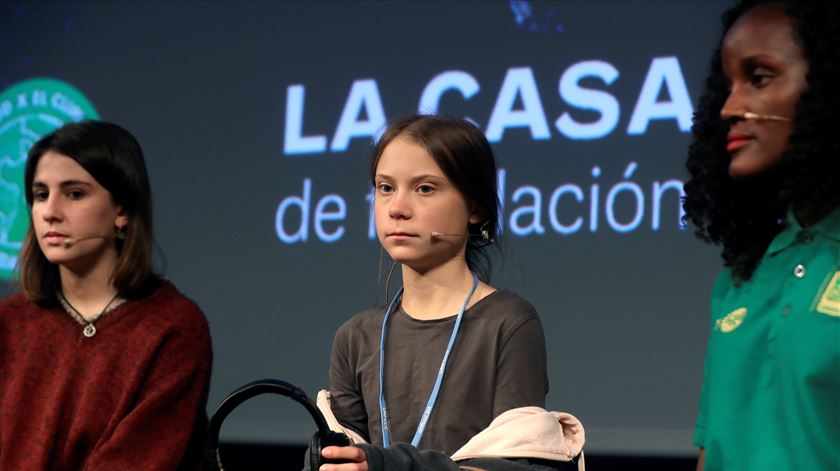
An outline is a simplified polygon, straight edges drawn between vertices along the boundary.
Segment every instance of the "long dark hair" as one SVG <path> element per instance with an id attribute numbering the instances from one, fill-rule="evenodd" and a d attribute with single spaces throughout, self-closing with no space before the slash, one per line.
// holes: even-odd
<path id="1" fill-rule="evenodd" d="M 489 241 L 481 236 L 481 231 L 487 231 L 494 242 L 498 244 L 499 210 L 496 164 L 492 149 L 484 135 L 476 126 L 468 121 L 440 115 L 413 115 L 396 120 L 385 131 L 374 148 L 370 165 L 370 182 L 374 183 L 377 165 L 384 149 L 397 137 L 405 138 L 422 147 L 431 155 L 444 174 L 460 192 L 471 206 L 477 208 L 482 220 L 476 224 L 470 223 L 466 229 L 469 234 L 465 256 L 468 267 L 477 274 L 481 280 L 488 283 L 491 271 L 491 260 L 485 249 Z"/>
<path id="2" fill-rule="evenodd" d="M 779 165 L 771 171 L 745 181 L 734 182 L 728 173 L 730 157 L 726 150 L 727 123 L 720 118 L 720 111 L 729 93 L 722 67 L 720 44 L 712 57 L 709 74 L 695 115 L 692 129 L 693 139 L 688 152 L 687 169 L 691 177 L 685 186 L 686 197 L 684 204 L 687 219 L 695 225 L 697 236 L 707 242 L 722 246 L 723 265 L 730 267 L 736 280 L 749 280 L 771 240 L 782 230 L 787 210 L 792 207 L 801 214 L 822 215 L 840 200 L 840 140 L 836 137 L 840 127 L 840 7 L 836 0 L 744 0 L 723 15 L 723 37 L 739 17 L 752 8 L 763 6 L 778 9 L 791 18 L 796 36 L 801 45 L 808 63 L 807 88 L 800 97 L 796 108 L 793 131 Z"/>
<path id="3" fill-rule="evenodd" d="M 110 193 L 112 200 L 124 210 L 128 218 L 124 239 L 115 239 L 118 259 L 112 275 L 112 281 L 120 296 L 131 299 L 145 296 L 161 282 L 152 265 L 153 234 L 152 227 L 152 202 L 149 181 L 142 151 L 138 142 L 128 131 L 114 124 L 98 121 L 85 121 L 64 125 L 36 142 L 29 151 L 25 171 L 25 196 L 30 209 L 33 203 L 33 180 L 38 162 L 45 153 L 52 151 L 73 159 Z M 28 299 L 43 305 L 53 305 L 57 303 L 56 292 L 61 288 L 57 266 L 47 260 L 40 248 L 31 220 L 20 255 L 19 265 L 21 290 Z"/>

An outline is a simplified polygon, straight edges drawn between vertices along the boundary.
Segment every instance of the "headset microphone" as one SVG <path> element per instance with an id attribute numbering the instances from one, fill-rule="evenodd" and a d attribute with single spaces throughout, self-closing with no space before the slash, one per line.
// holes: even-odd
<path id="1" fill-rule="evenodd" d="M 113 236 L 87 236 L 89 237 L 75 238 L 68 238 L 64 240 L 62 244 L 65 249 L 69 248 L 77 243 L 81 241 L 93 239 L 106 239 L 106 240 L 114 238 Z"/>
<path id="2" fill-rule="evenodd" d="M 789 123 L 793 121 L 792 119 L 786 117 L 775 115 L 763 114 L 759 114 L 747 111 L 741 114 L 744 119 L 771 121 L 785 122 Z"/>
<path id="3" fill-rule="evenodd" d="M 456 237 L 462 237 L 466 236 L 471 237 L 480 237 L 489 243 L 495 243 L 494 237 L 491 237 L 490 232 L 486 228 L 490 221 L 485 221 L 481 226 L 478 233 L 470 233 L 466 234 L 456 233 L 449 233 L 439 232 L 435 231 L 431 232 L 431 238 L 435 239 L 439 239 L 447 236 Z"/>
<path id="4" fill-rule="evenodd" d="M 445 237 L 460 237 L 469 236 L 480 237 L 486 241 L 492 243 L 496 241 L 490 236 L 489 231 L 483 229 L 480 233 L 474 234 L 449 233 L 437 232 L 431 232 L 431 237 L 434 239 L 439 239 Z"/>

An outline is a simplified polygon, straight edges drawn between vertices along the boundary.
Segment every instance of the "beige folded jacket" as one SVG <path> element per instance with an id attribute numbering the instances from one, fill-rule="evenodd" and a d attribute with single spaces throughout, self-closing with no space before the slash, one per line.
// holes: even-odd
<path id="1" fill-rule="evenodd" d="M 585 471 L 583 448 L 585 441 L 585 433 L 582 423 L 573 415 L 562 412 L 550 412 L 538 407 L 521 407 L 504 412 L 494 419 L 488 427 L 476 435 L 452 455 L 451 459 L 456 462 L 475 458 L 531 458 L 567 462 L 578 456 L 578 471 Z M 335 417 L 330 406 L 330 396 L 328 391 L 322 390 L 317 395 L 317 405 L 324 415 L 331 430 L 343 433 L 350 437 L 354 444 L 367 443 L 363 438 L 353 431 L 342 426 Z"/>

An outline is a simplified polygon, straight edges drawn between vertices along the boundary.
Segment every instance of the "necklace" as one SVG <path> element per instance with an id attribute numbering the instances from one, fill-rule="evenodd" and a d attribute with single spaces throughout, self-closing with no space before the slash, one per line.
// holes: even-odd
<path id="1" fill-rule="evenodd" d="M 56 294 L 65 311 L 75 320 L 81 325 L 84 326 L 83 333 L 84 337 L 91 338 L 96 334 L 97 330 L 94 324 L 98 319 L 115 308 L 125 300 L 119 297 L 119 292 L 107 303 L 101 312 L 88 321 L 81 314 L 64 296 L 59 290 Z"/>

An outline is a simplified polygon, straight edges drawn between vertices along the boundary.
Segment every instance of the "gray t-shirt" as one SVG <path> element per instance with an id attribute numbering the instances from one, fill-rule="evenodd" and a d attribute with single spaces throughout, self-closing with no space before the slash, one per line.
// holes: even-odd
<path id="1" fill-rule="evenodd" d="M 500 289 L 480 300 L 465 312 L 457 339 L 450 354 L 437 402 L 419 446 L 452 454 L 500 414 L 510 409 L 525 406 L 544 406 L 548 385 L 544 334 L 535 308 L 514 293 Z M 399 308 L 390 316 L 386 338 L 385 375 L 385 397 L 388 404 L 392 443 L 411 442 L 431 392 L 455 322 L 455 316 L 429 321 L 415 320 Z M 360 313 L 340 327 L 335 337 L 331 356 L 330 383 L 333 412 L 342 424 L 358 432 L 373 444 L 382 444 L 379 398 L 379 342 L 385 306 Z"/>

